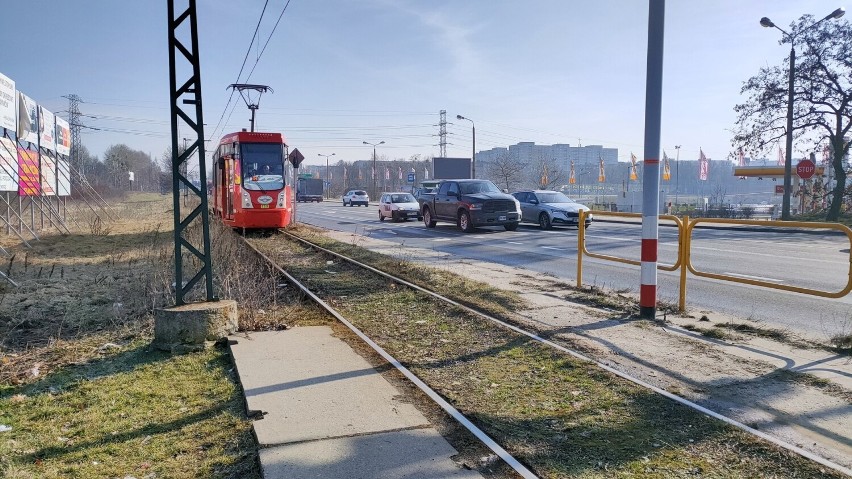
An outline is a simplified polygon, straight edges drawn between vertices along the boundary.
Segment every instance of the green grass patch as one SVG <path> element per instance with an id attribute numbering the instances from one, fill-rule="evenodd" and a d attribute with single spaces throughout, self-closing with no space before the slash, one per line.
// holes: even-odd
<path id="1" fill-rule="evenodd" d="M 728 340 L 733 339 L 733 336 L 729 333 L 720 329 L 715 328 L 703 328 L 693 325 L 684 325 L 684 329 L 699 333 L 703 336 L 713 339 L 724 340 Z"/>
<path id="2" fill-rule="evenodd" d="M 0 423 L 13 427 L 0 438 L 0 476 L 11 478 L 58 478 L 167 477 L 171 478 L 260 477 L 249 422 L 244 419 L 242 393 L 235 385 L 227 352 L 220 349 L 174 357 L 151 349 L 138 341 L 114 354 L 59 370 L 37 382 L 19 387 L 6 387 L 0 396 Z"/>
<path id="3" fill-rule="evenodd" d="M 770 339 L 782 342 L 790 342 L 791 340 L 789 333 L 777 329 L 756 327 L 748 324 L 738 323 L 718 323 L 713 325 L 714 328 L 719 328 L 731 330 L 737 332 Z"/>

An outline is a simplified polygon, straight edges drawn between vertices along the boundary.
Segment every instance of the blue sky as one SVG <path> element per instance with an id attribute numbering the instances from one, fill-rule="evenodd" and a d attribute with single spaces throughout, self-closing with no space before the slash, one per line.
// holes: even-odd
<path id="1" fill-rule="evenodd" d="M 438 110 L 448 111 L 448 156 L 469 156 L 471 146 L 470 123 L 454 119 L 458 113 L 477 122 L 477 151 L 531 140 L 537 143 L 601 144 L 619 148 L 620 160 L 628 160 L 631 150 L 641 159 L 643 150 L 647 21 L 647 2 L 631 0 L 568 1 L 562 0 L 505 1 L 323 0 L 292 0 L 261 58 L 257 46 L 250 51 L 244 75 L 236 78 L 265 1 L 198 0 L 198 10 L 205 131 L 207 138 L 248 126 L 249 112 L 237 96 L 236 109 L 224 109 L 231 93 L 225 87 L 234 82 L 267 84 L 275 91 L 262 96 L 257 116 L 257 130 L 281 131 L 306 157 L 308 163 L 325 164 L 320 154 L 336 153 L 334 159 L 350 160 L 368 159 L 373 151 L 361 143 L 385 141 L 377 153 L 396 159 L 418 154 L 438 156 Z M 0 19 L 0 42 L 5 47 L 0 72 L 16 81 L 17 88 L 66 119 L 67 101 L 61 96 L 74 92 L 86 102 L 80 106 L 88 125 L 102 129 L 84 131 L 83 143 L 98 156 L 110 145 L 119 143 L 160 156 L 169 144 L 167 14 L 165 1 L 74 0 L 31 0 L 27 2 L 4 2 Z M 673 157 L 675 144 L 682 145 L 681 159 L 697 159 L 701 147 L 709 158 L 725 159 L 730 152 L 730 132 L 742 82 L 763 66 L 781 64 L 789 48 L 779 45 L 780 31 L 760 27 L 759 19 L 765 15 L 784 28 L 805 12 L 821 18 L 842 4 L 821 0 L 711 0 L 705 1 L 669 0 L 666 10 L 662 129 L 662 147 Z M 263 46 L 287 0 L 270 0 L 255 45 Z M 258 60 L 250 79 L 245 77 Z"/>

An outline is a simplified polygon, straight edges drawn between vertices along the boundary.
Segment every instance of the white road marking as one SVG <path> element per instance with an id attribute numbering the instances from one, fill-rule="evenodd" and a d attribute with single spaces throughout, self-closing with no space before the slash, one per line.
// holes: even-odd
<path id="1" fill-rule="evenodd" d="M 542 249 L 550 249 L 555 250 L 562 251 L 565 249 L 563 248 L 554 247 L 548 246 L 541 246 Z"/>
<path id="2" fill-rule="evenodd" d="M 785 280 L 756 276 L 736 273 L 728 272 L 723 272 L 722 274 L 750 279 L 759 280 L 769 282 L 784 283 Z"/>
<path id="3" fill-rule="evenodd" d="M 452 238 L 436 238 L 431 241 L 438 242 L 442 242 L 451 241 L 454 239 Z"/>
<path id="4" fill-rule="evenodd" d="M 506 243 L 511 244 L 522 245 L 525 243 L 512 241 L 507 241 Z"/>

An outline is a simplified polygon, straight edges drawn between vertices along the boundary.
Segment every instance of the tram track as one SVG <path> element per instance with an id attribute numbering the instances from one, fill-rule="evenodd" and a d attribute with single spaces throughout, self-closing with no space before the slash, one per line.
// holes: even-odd
<path id="1" fill-rule="evenodd" d="M 681 439 L 691 448 L 697 438 L 676 438 L 677 434 L 670 436 L 672 428 L 703 430 L 711 431 L 713 435 L 724 433 L 751 448 L 763 449 L 769 455 L 777 456 L 777 452 L 760 441 L 766 441 L 795 455 L 786 457 L 790 461 L 808 469 L 807 462 L 798 460 L 804 458 L 841 474 L 852 475 L 850 470 L 791 444 L 782 441 L 718 413 L 599 362 L 554 340 L 524 328 L 519 324 L 504 320 L 419 285 L 287 232 L 281 231 L 276 238 L 285 238 L 304 249 L 314 251 L 326 258 L 340 261 L 332 270 L 340 267 L 341 271 L 329 271 L 328 264 L 310 267 L 301 266 L 296 268 L 299 272 L 294 275 L 277 265 L 279 259 L 273 250 L 268 249 L 270 241 L 261 241 L 256 245 L 247 240 L 248 245 L 271 264 L 306 296 L 310 298 L 325 309 L 416 385 L 451 416 L 469 430 L 522 477 L 537 477 L 526 467 L 530 465 L 541 474 L 551 476 L 553 472 L 564 469 L 557 465 L 540 466 L 534 458 L 539 456 L 530 450 L 530 441 L 513 439 L 504 429 L 514 429 L 499 421 L 487 420 L 488 415 L 476 410 L 477 400 L 466 399 L 454 381 L 447 382 L 434 364 L 472 363 L 484 358 L 504 360 L 500 355 L 505 352 L 514 352 L 516 348 L 536 349 L 535 353 L 528 356 L 537 364 L 558 361 L 567 356 L 571 358 L 570 367 L 584 370 L 582 379 L 592 379 L 613 382 L 613 376 L 632 384 L 628 389 L 619 384 L 609 385 L 627 396 L 627 403 L 635 403 L 637 397 L 646 402 L 645 407 L 669 417 L 677 425 L 650 424 L 652 418 L 646 418 L 642 421 L 648 429 L 648 436 L 665 442 L 664 437 L 668 437 L 672 442 L 667 445 L 676 450 L 681 446 Z M 388 284 L 399 285 L 415 294 L 407 300 L 416 303 L 425 299 L 448 313 L 444 319 L 429 318 L 422 320 L 407 318 L 397 319 L 394 324 L 380 324 L 377 334 L 375 322 L 365 321 L 363 309 L 346 301 L 348 295 L 340 293 L 350 291 L 340 285 L 340 277 L 344 263 L 354 271 L 367 271 L 378 279 L 382 288 Z M 433 321 L 439 322 L 448 319 L 456 322 L 456 328 L 469 321 L 478 322 L 476 330 L 486 324 L 491 328 L 498 325 L 500 333 L 486 333 L 485 344 L 476 344 L 482 347 L 480 351 L 468 351 L 462 355 L 457 355 L 458 351 L 441 351 L 422 353 L 424 349 L 441 345 L 444 340 L 452 343 L 453 339 L 440 338 L 442 328 L 450 327 L 443 323 L 437 328 L 427 328 L 419 342 L 420 354 L 411 354 L 400 343 L 401 339 L 410 337 L 393 333 L 391 329 L 394 325 L 406 329 L 416 329 L 418 324 Z M 660 446 L 652 438 L 650 447 L 621 445 L 630 451 L 627 458 L 619 457 L 615 462 L 630 465 L 630 458 L 661 465 L 667 461 L 649 459 Z M 608 437 L 600 438 L 587 429 L 587 424 L 577 428 L 570 426 L 579 424 L 561 417 L 568 424 L 562 431 L 578 433 L 581 438 L 601 439 L 605 442 L 611 443 Z M 503 396 L 496 391 L 502 384 L 492 382 L 485 390 L 485 397 Z M 585 391 L 573 385 L 568 393 L 577 397 L 594 396 L 594 391 Z M 520 382 L 538 388 L 554 382 L 547 381 L 542 385 L 536 378 L 527 378 Z M 523 452 L 518 460 L 505 447 L 508 437 L 509 450 L 515 449 Z M 470 331 L 449 335 L 456 339 L 470 337 Z M 598 460 L 594 467 L 608 470 L 608 462 Z M 328 285 L 316 279 L 321 276 L 334 277 Z M 720 421 L 726 425 L 707 424 L 707 417 Z M 565 455 L 557 454 L 544 462 L 557 461 Z M 558 395 L 565 385 L 554 387 L 553 394 Z M 578 465 L 572 463 L 567 469 L 576 473 Z M 369 285 L 363 285 L 356 289 L 369 292 Z M 604 452 L 596 455 L 605 458 L 614 456 Z M 689 409 L 692 414 L 684 414 L 680 407 Z M 474 389 L 482 388 L 478 377 Z M 470 368 L 461 367 L 460 372 L 470 372 Z M 464 411 L 475 418 L 471 420 L 465 417 Z M 592 416 L 600 415 L 601 411 L 591 411 Z M 438 386 L 434 388 L 428 385 L 437 381 Z M 654 393 L 652 398 L 641 391 Z M 441 357 L 456 353 L 457 357 Z M 497 408 L 497 413 L 501 414 L 507 412 Z M 532 395 L 533 399 L 540 400 L 540 396 Z M 454 406 L 453 403 L 461 403 L 461 407 Z M 636 449 L 648 454 L 641 455 Z M 586 454 L 592 458 L 597 454 Z M 562 477 L 558 473 L 553 477 Z M 513 363 L 512 368 L 519 367 Z M 625 405 L 621 403 L 616 409 Z M 724 453 L 720 459 L 725 460 Z M 567 401 L 574 404 L 578 401 Z M 646 477 L 656 477 L 652 474 Z M 563 397 L 555 400 L 562 401 Z"/>

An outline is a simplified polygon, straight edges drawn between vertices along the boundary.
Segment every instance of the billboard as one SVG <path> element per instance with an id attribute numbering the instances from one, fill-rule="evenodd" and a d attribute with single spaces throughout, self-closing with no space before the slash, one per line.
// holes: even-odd
<path id="1" fill-rule="evenodd" d="M 57 194 L 60 196 L 70 196 L 71 192 L 70 171 L 70 165 L 68 161 L 61 158 L 57 160 L 57 178 L 58 182 L 57 187 Z"/>
<path id="2" fill-rule="evenodd" d="M 442 179 L 466 179 L 471 178 L 471 162 L 470 158 L 458 158 L 436 157 L 433 160 L 433 179 L 439 180 Z"/>
<path id="3" fill-rule="evenodd" d="M 55 133 L 56 145 L 56 150 L 59 155 L 68 156 L 70 155 L 71 136 L 70 131 L 69 123 L 65 120 L 59 117 L 56 117 L 56 129 Z"/>
<path id="4" fill-rule="evenodd" d="M 17 149 L 15 143 L 11 140 L 4 137 L 0 137 L 0 191 L 18 191 L 18 170 Z"/>
<path id="5" fill-rule="evenodd" d="M 18 174 L 19 178 L 18 187 L 18 192 L 19 196 L 38 196 L 40 192 L 39 173 L 38 151 L 22 148 L 18 148 Z"/>
<path id="6" fill-rule="evenodd" d="M 57 180 L 56 175 L 56 165 L 55 158 L 50 153 L 40 155 L 41 189 L 41 196 L 56 196 L 56 186 Z"/>
<path id="7" fill-rule="evenodd" d="M 39 129 L 40 141 L 39 146 L 51 151 L 55 151 L 56 147 L 55 142 L 55 133 L 56 127 L 54 114 L 43 107 L 39 106 L 38 129 Z"/>
<path id="8" fill-rule="evenodd" d="M 0 128 L 16 131 L 16 90 L 14 82 L 0 72 Z"/>
<path id="9" fill-rule="evenodd" d="M 29 142 L 34 144 L 38 142 L 38 122 L 37 105 L 33 100 L 18 90 L 17 94 L 18 98 L 18 118 L 16 131 L 18 140 L 21 143 Z"/>

